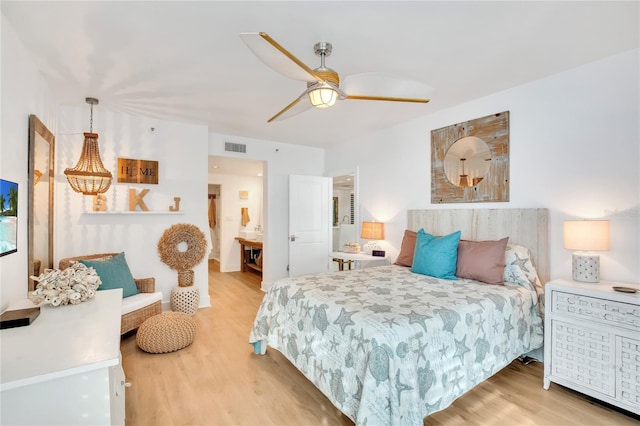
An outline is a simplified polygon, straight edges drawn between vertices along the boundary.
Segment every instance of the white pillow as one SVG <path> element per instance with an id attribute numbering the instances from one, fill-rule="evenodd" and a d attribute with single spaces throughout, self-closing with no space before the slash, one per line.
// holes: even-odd
<path id="1" fill-rule="evenodd" d="M 504 280 L 505 284 L 513 284 L 521 286 L 535 292 L 536 292 L 539 311 L 543 316 L 544 312 L 544 288 L 537 274 L 529 249 L 523 246 L 515 244 L 508 244 L 505 253 L 505 259 Z"/>

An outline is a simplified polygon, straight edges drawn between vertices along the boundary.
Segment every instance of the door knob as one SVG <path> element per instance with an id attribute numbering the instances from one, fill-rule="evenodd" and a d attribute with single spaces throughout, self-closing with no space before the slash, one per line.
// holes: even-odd
<path id="1" fill-rule="evenodd" d="M 295 234 L 294 236 L 293 233 L 290 237 L 290 241 L 293 242 L 297 241 L 296 240 Z"/>

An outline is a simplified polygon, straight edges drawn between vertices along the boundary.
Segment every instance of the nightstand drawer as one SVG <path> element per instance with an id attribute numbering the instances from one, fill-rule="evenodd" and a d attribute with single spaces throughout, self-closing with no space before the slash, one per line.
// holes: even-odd
<path id="1" fill-rule="evenodd" d="M 640 307 L 630 304 L 587 296 L 576 294 L 567 293 L 559 291 L 553 291 L 552 298 L 552 312 L 563 313 L 573 317 L 594 320 L 604 323 L 620 326 L 625 326 L 640 330 Z"/>

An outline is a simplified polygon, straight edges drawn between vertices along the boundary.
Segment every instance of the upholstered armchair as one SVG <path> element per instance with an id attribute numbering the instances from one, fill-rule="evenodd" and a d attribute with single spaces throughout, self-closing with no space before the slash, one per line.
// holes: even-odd
<path id="1" fill-rule="evenodd" d="M 122 305 L 121 334 L 124 334 L 139 327 L 146 319 L 162 312 L 162 292 L 155 292 L 155 278 L 149 278 L 139 279 L 133 278 L 139 293 L 128 297 L 124 297 Z M 61 259 L 58 267 L 62 270 L 70 266 L 74 262 L 81 260 L 108 260 L 119 254 L 117 253 L 102 253 Z"/>

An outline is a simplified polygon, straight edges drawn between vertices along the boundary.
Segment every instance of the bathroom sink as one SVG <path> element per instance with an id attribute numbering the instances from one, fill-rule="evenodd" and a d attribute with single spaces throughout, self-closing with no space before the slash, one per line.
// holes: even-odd
<path id="1" fill-rule="evenodd" d="M 255 231 L 243 230 L 239 233 L 240 238 L 246 239 L 249 240 L 255 240 L 256 234 L 256 232 Z"/>
<path id="2" fill-rule="evenodd" d="M 260 242 L 262 241 L 263 233 L 261 232 L 246 230 L 241 230 L 239 234 L 240 238 L 242 238 L 248 240 L 258 241 Z"/>

